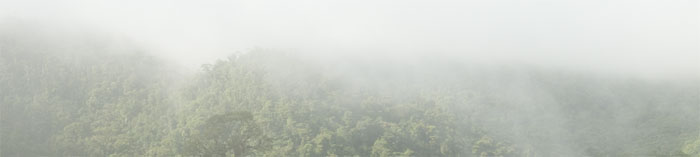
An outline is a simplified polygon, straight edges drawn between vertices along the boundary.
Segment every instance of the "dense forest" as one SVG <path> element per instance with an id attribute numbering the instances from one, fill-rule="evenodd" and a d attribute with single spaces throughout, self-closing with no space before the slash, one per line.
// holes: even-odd
<path id="1" fill-rule="evenodd" d="M 316 61 L 302 55 L 273 50 L 257 49 L 204 65 L 197 72 L 183 72 L 165 61 L 149 55 L 146 49 L 86 37 L 67 41 L 51 40 L 44 36 L 32 36 L 33 31 L 11 30 L 0 31 L 0 156 L 314 156 L 606 156 L 700 156 L 700 79 L 651 79 L 522 66 L 482 66 L 437 57 L 425 57 L 419 61 L 398 62 L 388 59 L 351 59 L 328 62 Z"/>

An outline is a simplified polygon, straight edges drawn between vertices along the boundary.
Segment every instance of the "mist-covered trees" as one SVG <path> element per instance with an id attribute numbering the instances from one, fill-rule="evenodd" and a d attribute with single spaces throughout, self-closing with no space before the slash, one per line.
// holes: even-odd
<path id="1" fill-rule="evenodd" d="M 265 140 L 266 140 L 260 127 L 255 122 L 251 113 L 239 111 L 218 115 L 214 115 L 207 119 L 205 123 L 201 128 L 199 133 L 191 137 L 187 142 L 182 154 L 189 156 L 228 156 L 232 155 L 237 156 L 245 156 L 249 155 L 255 150 L 264 148 Z"/>
<path id="2" fill-rule="evenodd" d="M 17 38 L 6 32 L 0 42 L 0 156 L 607 156 L 698 155 L 699 85 L 697 80 L 666 81 L 599 77 L 595 75 L 522 68 L 473 67 L 463 63 L 429 59 L 412 64 L 342 61 L 326 64 L 293 54 L 256 50 L 203 66 L 201 71 L 185 76 L 174 74 L 173 69 L 157 59 L 143 54 L 137 49 L 114 49 L 106 43 L 91 43 L 89 48 L 72 42 L 55 44 Z"/>
<path id="3" fill-rule="evenodd" d="M 682 151 L 683 154 L 689 156 L 700 156 L 700 135 L 698 135 L 698 137 L 693 140 L 693 139 L 690 140 L 683 146 Z"/>

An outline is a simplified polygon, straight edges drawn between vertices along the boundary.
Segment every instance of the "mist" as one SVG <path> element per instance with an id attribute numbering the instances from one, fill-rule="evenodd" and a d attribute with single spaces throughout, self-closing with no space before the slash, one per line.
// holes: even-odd
<path id="1" fill-rule="evenodd" d="M 10 1 L 3 2 L 0 14 L 6 19 L 10 18 L 43 21 L 43 25 L 66 25 L 70 27 L 89 27 L 113 34 L 127 37 L 157 50 L 156 55 L 193 67 L 227 56 L 237 51 L 245 51 L 258 47 L 300 52 L 326 56 L 350 55 L 367 56 L 381 54 L 396 58 L 438 55 L 488 62 L 510 63 L 515 62 L 589 70 L 644 73 L 650 75 L 699 73 L 700 41 L 698 2 L 694 0 L 663 2 L 653 0 L 635 1 L 601 1 L 571 2 L 540 0 L 518 2 L 506 1 L 438 1 L 434 2 L 410 1 L 395 2 L 387 1 L 333 1 L 329 2 L 305 1 L 88 1 L 69 0 L 65 1 Z"/>
<path id="2" fill-rule="evenodd" d="M 256 1 L 248 0 L 234 1 L 212 0 L 199 1 L 129 0 L 122 1 L 46 0 L 2 0 L 0 4 L 0 118 L 0 156 L 698 156 L 700 152 L 700 2 L 696 0 L 662 1 L 658 0 L 578 1 L 529 0 L 525 1 L 345 1 Z"/>

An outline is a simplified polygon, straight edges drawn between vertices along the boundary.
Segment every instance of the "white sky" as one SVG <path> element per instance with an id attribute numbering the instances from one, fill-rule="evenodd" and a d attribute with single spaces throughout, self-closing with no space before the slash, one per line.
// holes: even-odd
<path id="1" fill-rule="evenodd" d="M 270 48 L 312 53 L 323 56 L 355 54 L 370 56 L 378 53 L 398 58 L 411 56 L 436 54 L 492 62 L 513 62 L 599 70 L 650 72 L 692 73 L 700 74 L 700 0 L 596 0 L 574 1 L 550 0 L 495 0 L 449 1 L 445 0 L 429 1 L 408 0 L 396 1 L 374 0 L 302 0 L 298 1 L 282 0 L 198 0 L 194 1 L 170 0 L 0 0 L 0 20 L 9 19 L 35 20 L 50 24 L 73 26 L 85 26 L 128 37 L 156 50 L 160 56 L 191 66 L 195 66 L 228 56 L 236 51 L 244 51 L 254 47 Z"/>

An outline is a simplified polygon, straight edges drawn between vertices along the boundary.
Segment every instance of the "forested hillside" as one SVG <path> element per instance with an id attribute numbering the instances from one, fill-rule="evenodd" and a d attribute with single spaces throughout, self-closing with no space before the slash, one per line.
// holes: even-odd
<path id="1" fill-rule="evenodd" d="M 20 30 L 4 31 L 0 36 L 0 156 L 293 156 L 700 156 L 700 79 L 648 79 L 631 77 L 603 76 L 592 73 L 514 66 L 478 66 L 454 60 L 427 58 L 418 62 L 404 63 L 381 59 L 320 62 L 291 53 L 258 49 L 205 65 L 196 73 L 185 73 L 138 48 L 129 48 L 106 41 L 87 39 L 57 42 L 40 40 L 22 35 Z"/>

